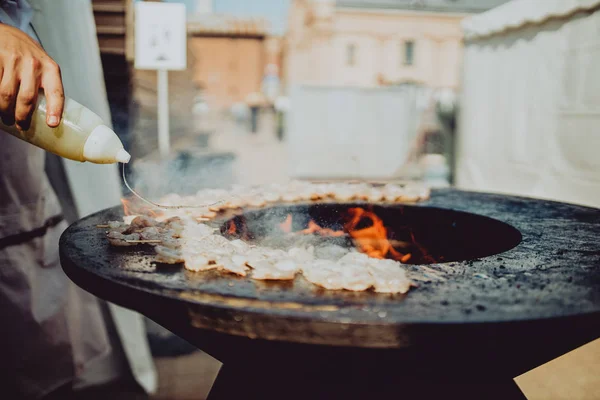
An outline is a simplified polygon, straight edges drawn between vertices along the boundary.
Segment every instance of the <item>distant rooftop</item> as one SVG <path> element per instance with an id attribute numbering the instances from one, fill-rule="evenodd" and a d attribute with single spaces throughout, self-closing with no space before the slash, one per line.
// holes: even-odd
<path id="1" fill-rule="evenodd" d="M 187 33 L 193 35 L 215 35 L 238 36 L 266 36 L 268 32 L 268 22 L 265 18 L 239 17 L 229 15 L 217 14 L 193 14 L 188 16 L 187 21 Z"/>
<path id="2" fill-rule="evenodd" d="M 336 7 L 371 9 L 404 10 L 436 12 L 461 13 L 478 13 L 486 11 L 508 2 L 509 0 L 336 0 Z"/>

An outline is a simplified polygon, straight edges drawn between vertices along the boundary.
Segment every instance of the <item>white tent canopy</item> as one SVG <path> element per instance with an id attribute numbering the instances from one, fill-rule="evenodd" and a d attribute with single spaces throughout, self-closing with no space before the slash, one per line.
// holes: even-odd
<path id="1" fill-rule="evenodd" d="M 491 35 L 498 35 L 509 30 L 520 29 L 527 25 L 540 25 L 552 19 L 567 19 L 579 12 L 584 12 L 596 9 L 600 4 L 600 0 L 519 0 L 509 2 L 490 11 L 467 19 L 463 23 L 463 27 L 466 39 L 470 40 Z"/>
<path id="2" fill-rule="evenodd" d="M 456 182 L 460 188 L 544 198 L 600 207 L 600 0 L 515 0 L 486 13 L 466 19 L 463 24 L 466 40 L 465 44 L 463 86 L 457 153 Z M 598 364 L 594 361 L 600 353 L 600 339 L 522 376 L 517 381 L 527 396 L 558 399 L 581 398 L 598 390 Z"/>
<path id="3" fill-rule="evenodd" d="M 468 189 L 507 193 L 552 199 L 600 207 L 600 52 L 600 0 L 516 0 L 488 12 L 466 19 L 463 24 L 466 38 L 464 61 L 462 102 L 457 149 L 457 186 Z"/>

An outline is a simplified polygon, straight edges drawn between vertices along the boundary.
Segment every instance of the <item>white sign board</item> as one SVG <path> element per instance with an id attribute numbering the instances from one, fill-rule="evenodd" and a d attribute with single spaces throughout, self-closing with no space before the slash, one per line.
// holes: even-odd
<path id="1" fill-rule="evenodd" d="M 187 37 L 186 26 L 186 10 L 184 4 L 176 3 L 136 2 L 135 7 L 135 68 L 140 69 L 169 70 L 184 70 L 186 66 L 186 41 Z"/>

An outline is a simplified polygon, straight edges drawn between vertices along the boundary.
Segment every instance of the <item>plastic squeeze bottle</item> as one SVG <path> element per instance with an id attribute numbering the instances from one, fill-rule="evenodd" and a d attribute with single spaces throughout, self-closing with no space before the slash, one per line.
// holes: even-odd
<path id="1" fill-rule="evenodd" d="M 116 133 L 106 126 L 100 117 L 82 105 L 71 99 L 65 97 L 64 111 L 60 124 L 55 128 L 49 127 L 46 122 L 46 97 L 40 92 L 37 106 L 32 116 L 31 126 L 25 131 L 20 131 L 15 125 L 7 126 L 0 119 L 0 129 L 16 137 L 43 149 L 65 158 L 83 162 L 87 161 L 99 164 L 128 163 L 131 157 L 129 153 L 124 149 L 122 144 Z"/>

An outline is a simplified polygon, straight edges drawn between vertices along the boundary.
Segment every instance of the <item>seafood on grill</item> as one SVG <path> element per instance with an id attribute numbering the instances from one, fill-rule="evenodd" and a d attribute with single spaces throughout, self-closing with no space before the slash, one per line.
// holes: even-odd
<path id="1" fill-rule="evenodd" d="M 331 290 L 339 290 L 343 289 L 353 291 L 365 291 L 373 286 L 374 281 L 368 270 L 364 266 L 357 264 L 349 264 L 325 260 L 317 260 L 316 262 L 306 265 L 303 269 L 303 276 L 310 282 L 318 286 Z"/>
<path id="2" fill-rule="evenodd" d="M 233 186 L 230 190 L 214 189 L 202 190 L 191 196 L 167 195 L 159 201 L 163 209 L 149 209 L 147 204 L 136 204 L 124 201 L 124 205 L 127 216 L 122 221 L 112 221 L 105 226 L 108 230 L 107 238 L 111 245 L 125 247 L 143 244 L 153 246 L 156 254 L 155 261 L 164 264 L 183 264 L 186 270 L 197 273 L 212 270 L 259 280 L 293 280 L 300 275 L 313 284 L 329 290 L 365 291 L 369 289 L 384 293 L 406 293 L 412 284 L 400 262 L 384 258 L 388 251 L 400 256 L 391 249 L 366 244 L 359 248 L 369 255 L 337 246 L 316 249 L 311 243 L 299 243 L 287 251 L 273 248 L 267 243 L 262 246 L 251 245 L 239 239 L 229 240 L 204 223 L 213 219 L 222 212 L 250 207 L 261 208 L 276 203 L 319 202 L 340 202 L 403 203 L 421 201 L 429 198 L 430 192 L 427 187 L 415 183 L 401 184 L 372 185 L 365 183 L 314 183 L 294 181 L 285 184 L 273 184 L 256 187 Z M 317 233 L 322 236 L 340 236 L 346 233 L 319 227 L 316 223 L 312 222 L 302 233 Z M 284 232 L 290 231 L 291 217 L 280 226 Z M 364 213 L 356 216 L 354 224 L 358 223 L 359 219 L 370 214 Z M 385 230 L 373 221 L 373 229 L 380 229 L 385 236 Z M 361 231 L 350 231 L 351 236 L 360 236 Z"/>
<path id="3" fill-rule="evenodd" d="M 194 218 L 201 223 L 214 219 L 221 212 L 249 207 L 256 208 L 262 208 L 275 203 L 280 204 L 306 202 L 361 202 L 365 201 L 373 203 L 412 203 L 429 199 L 431 190 L 426 186 L 417 183 L 374 185 L 363 183 L 317 183 L 292 181 L 285 184 L 272 184 L 252 187 L 234 186 L 229 190 L 219 189 L 207 189 L 198 191 L 195 195 L 183 196 L 172 194 L 165 196 L 157 202 L 165 208 L 158 210 L 149 209 L 147 204 L 142 204 L 138 210 L 133 203 L 126 206 L 130 214 L 149 215 L 153 216 L 159 220 L 185 216 Z M 134 218 L 129 216 L 130 221 Z"/>
<path id="4" fill-rule="evenodd" d="M 183 263 L 185 270 L 197 273 L 212 270 L 240 276 L 248 276 L 252 279 L 278 281 L 293 280 L 299 275 L 314 285 L 330 290 L 364 291 L 372 288 L 375 292 L 390 293 L 406 293 L 412 284 L 399 262 L 387 259 L 376 259 L 355 251 L 338 249 L 328 251 L 325 259 L 319 259 L 314 247 L 293 247 L 287 251 L 280 249 L 252 245 L 239 239 L 230 240 L 219 234 L 212 228 L 189 217 L 173 217 L 160 221 L 147 217 L 139 216 L 129 220 L 129 223 L 112 221 L 105 225 L 108 229 L 107 238 L 112 246 L 131 246 L 139 244 L 147 244 L 154 247 L 156 263 L 173 264 Z"/>
<path id="5" fill-rule="evenodd" d="M 111 245 L 119 247 L 127 247 L 143 243 L 150 244 L 161 244 L 167 247 L 178 247 L 178 241 L 184 229 L 184 223 L 182 219 L 178 217 L 169 218 L 163 221 L 158 221 L 152 218 L 144 216 L 135 216 L 133 219 L 126 216 L 123 222 L 117 221 L 110 221 L 105 227 L 109 230 L 107 237 Z"/>

